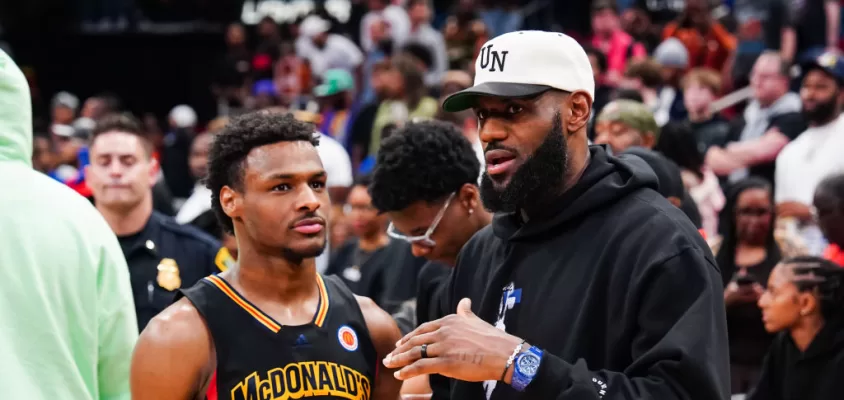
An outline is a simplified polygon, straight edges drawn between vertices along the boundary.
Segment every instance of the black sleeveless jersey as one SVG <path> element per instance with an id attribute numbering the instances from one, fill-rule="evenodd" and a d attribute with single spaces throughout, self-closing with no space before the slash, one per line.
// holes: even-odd
<path id="1" fill-rule="evenodd" d="M 374 383 L 378 362 L 378 357 L 357 301 L 352 293 L 338 278 L 317 276 L 316 283 L 319 287 L 320 299 L 313 321 L 309 324 L 297 326 L 285 326 L 275 321 L 243 297 L 223 279 L 215 274 L 202 280 L 192 287 L 182 292 L 203 316 L 213 339 L 216 352 L 216 369 L 206 394 L 207 400 L 273 400 L 310 398 L 368 400 Z"/>

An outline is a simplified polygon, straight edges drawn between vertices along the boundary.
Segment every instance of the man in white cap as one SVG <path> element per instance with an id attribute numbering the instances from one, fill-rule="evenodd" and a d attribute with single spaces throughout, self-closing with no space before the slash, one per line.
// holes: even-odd
<path id="1" fill-rule="evenodd" d="M 353 72 L 362 64 L 364 57 L 360 49 L 349 39 L 341 35 L 330 33 L 331 23 L 316 15 L 312 15 L 305 18 L 299 26 L 299 38 L 295 43 L 297 55 L 309 61 L 312 72 L 315 76 L 322 76 L 328 69 L 343 69 Z"/>
<path id="2" fill-rule="evenodd" d="M 708 246 L 687 217 L 657 192 L 656 176 L 640 158 L 612 158 L 602 146 L 588 146 L 586 132 L 593 99 L 594 81 L 589 60 L 581 46 L 569 36 L 553 32 L 523 31 L 501 35 L 484 44 L 477 59 L 474 86 L 450 96 L 443 105 L 448 112 L 472 108 L 479 118 L 479 136 L 484 146 L 486 165 L 480 188 L 483 204 L 496 213 L 491 225 L 481 230 L 464 246 L 448 283 L 442 313 L 456 313 L 424 324 L 403 338 L 395 351 L 385 357 L 384 362 L 402 381 L 423 374 L 439 374 L 452 378 L 450 397 L 435 393 L 434 397 L 465 400 L 542 399 L 728 399 L 730 388 L 726 324 L 720 273 Z M 437 241 L 436 231 L 429 238 Z"/>

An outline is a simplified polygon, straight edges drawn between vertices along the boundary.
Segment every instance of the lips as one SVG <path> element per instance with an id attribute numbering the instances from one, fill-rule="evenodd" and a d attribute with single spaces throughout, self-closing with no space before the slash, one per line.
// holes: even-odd
<path id="1" fill-rule="evenodd" d="M 485 154 L 487 169 L 487 173 L 492 176 L 495 175 L 500 175 L 508 172 L 515 162 L 516 155 L 510 151 L 497 149 L 487 151 Z"/>
<path id="2" fill-rule="evenodd" d="M 302 234 L 309 235 L 315 234 L 320 232 L 324 229 L 325 221 L 320 218 L 306 218 L 301 220 L 294 224 L 293 230 Z"/>

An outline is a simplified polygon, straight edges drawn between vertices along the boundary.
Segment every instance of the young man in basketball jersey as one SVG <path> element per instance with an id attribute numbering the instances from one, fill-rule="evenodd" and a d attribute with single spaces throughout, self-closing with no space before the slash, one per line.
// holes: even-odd
<path id="1" fill-rule="evenodd" d="M 212 207 L 225 228 L 236 235 L 239 250 L 238 265 L 223 273 L 205 278 L 192 288 L 182 292 L 184 296 L 154 319 L 140 337 L 132 363 L 132 396 L 134 400 L 237 399 L 300 399 L 304 398 L 396 400 L 400 386 L 390 371 L 378 366 L 380 358 L 392 351 L 401 334 L 392 319 L 369 299 L 355 297 L 336 277 L 321 277 L 315 270 L 315 257 L 323 252 L 326 242 L 325 223 L 330 206 L 323 166 L 317 153 L 313 127 L 287 116 L 255 113 L 235 119 L 216 138 L 209 156 L 208 185 L 212 192 Z"/>

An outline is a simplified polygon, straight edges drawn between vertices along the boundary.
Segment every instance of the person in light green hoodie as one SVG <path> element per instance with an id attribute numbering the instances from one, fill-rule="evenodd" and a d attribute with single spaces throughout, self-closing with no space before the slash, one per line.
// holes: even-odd
<path id="1" fill-rule="evenodd" d="M 32 168 L 31 159 L 33 143 L 31 101 L 28 85 L 22 72 L 7 54 L 0 49 L 0 399 L 53 400 L 130 399 L 129 374 L 131 355 L 138 333 L 128 269 L 116 237 L 90 202 L 69 188 Z"/>

